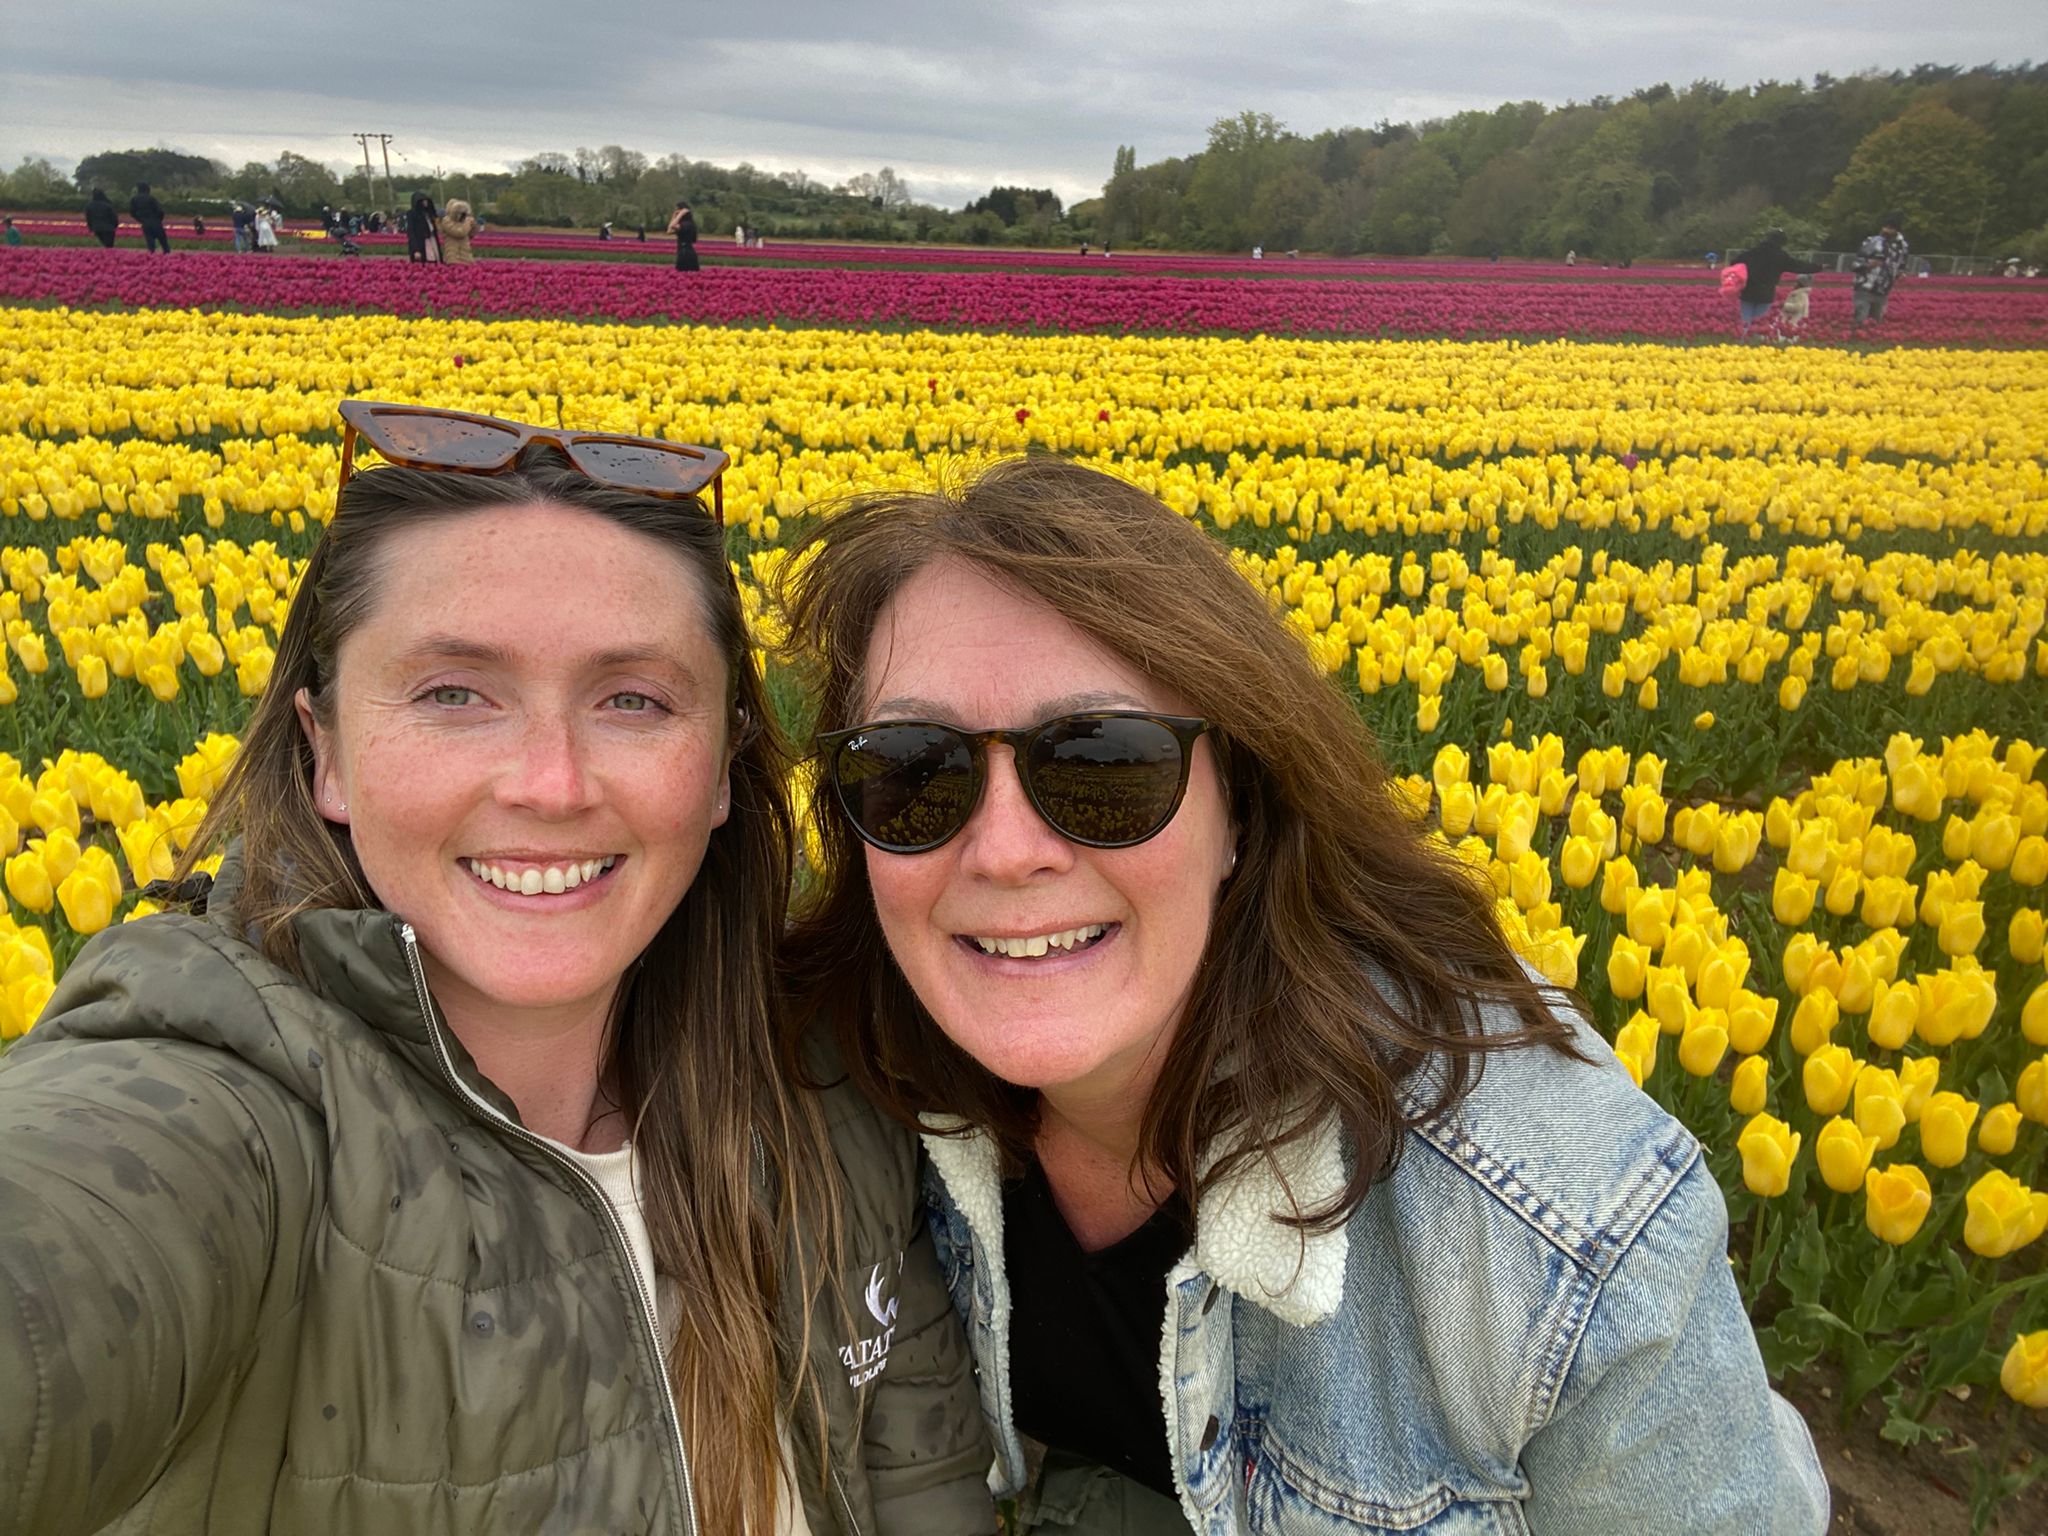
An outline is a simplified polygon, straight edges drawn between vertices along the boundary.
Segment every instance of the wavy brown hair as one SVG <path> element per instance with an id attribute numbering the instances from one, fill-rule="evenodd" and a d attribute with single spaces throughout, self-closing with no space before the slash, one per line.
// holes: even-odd
<path id="1" fill-rule="evenodd" d="M 181 880 L 204 852 L 239 836 L 246 876 L 235 906 L 275 962 L 298 971 L 292 919 L 308 909 L 376 907 L 346 829 L 322 818 L 313 798 L 313 758 L 292 702 L 303 687 L 322 722 L 332 720 L 337 653 L 349 634 L 375 614 L 388 536 L 399 527 L 542 502 L 578 509 L 649 538 L 677 556 L 699 589 L 704 622 L 726 663 L 733 751 L 731 814 L 711 836 L 698 876 L 619 990 L 600 1065 L 601 1080 L 616 1086 L 641 1163 L 649 1237 L 657 1270 L 675 1280 L 682 1316 L 667 1362 L 704 1530 L 718 1536 L 773 1530 L 780 1450 L 776 1419 L 805 1395 L 807 1340 L 778 1344 L 777 1311 L 795 1286 L 807 1299 L 838 1240 L 834 1162 L 816 1097 L 793 1086 L 781 1067 L 773 956 L 785 920 L 793 827 L 786 792 L 788 756 L 771 725 L 720 526 L 702 507 L 608 489 L 574 471 L 551 447 L 535 446 L 509 474 L 485 477 L 375 467 L 351 479 L 296 591 L 268 685 L 250 720 L 233 766 L 178 874 Z M 750 1178 L 757 1156 L 765 1158 L 774 1194 L 765 1199 Z"/>
<path id="2" fill-rule="evenodd" d="M 1503 937 L 1488 890 L 1402 811 L 1362 719 L 1216 541 L 1150 495 L 1107 474 L 1045 454 L 995 463 L 950 490 L 862 495 L 834 507 L 793 549 L 776 587 L 796 661 L 813 669 L 822 732 L 858 725 L 866 708 L 869 641 L 894 595 L 933 560 L 958 559 L 1044 605 L 1209 720 L 1241 854 L 1222 892 L 1188 1003 L 1145 1111 L 1136 1167 L 1192 1197 L 1336 1116 L 1352 1150 L 1348 1185 L 1323 1208 L 1274 1213 L 1307 1231 L 1341 1224 L 1398 1157 L 1404 1128 L 1447 1108 L 1468 1090 L 1487 1050 L 1539 1044 L 1570 1050 L 1569 1037 Z M 906 1124 L 935 1111 L 990 1132 L 1013 1165 L 1029 1156 L 1037 1126 L 1037 1093 L 999 1081 L 943 1035 L 888 954 L 867 879 L 864 852 L 831 794 L 819 793 L 816 812 L 823 853 L 784 954 L 794 1018 L 828 1023 L 860 1088 Z M 1519 1014 L 1519 1030 L 1481 1032 L 1475 1005 L 1504 1002 Z"/>

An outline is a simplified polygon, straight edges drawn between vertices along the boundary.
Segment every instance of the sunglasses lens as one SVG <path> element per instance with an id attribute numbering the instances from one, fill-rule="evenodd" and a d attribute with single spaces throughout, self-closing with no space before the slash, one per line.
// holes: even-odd
<path id="1" fill-rule="evenodd" d="M 368 433 L 374 446 L 394 456 L 419 463 L 456 468 L 475 468 L 495 465 L 507 459 L 517 448 L 521 435 L 515 430 L 474 419 L 405 412 L 376 412 Z"/>
<path id="2" fill-rule="evenodd" d="M 1034 738 L 1030 747 L 1030 787 L 1041 813 L 1054 828 L 1075 842 L 1102 847 L 1129 846 L 1158 833 L 1174 815 L 1184 786 L 1184 759 L 1180 742 L 1169 728 L 1154 720 L 1081 715 L 1054 721 Z"/>
<path id="3" fill-rule="evenodd" d="M 676 450 L 667 450 L 651 444 L 610 439 L 573 438 L 568 449 L 573 462 L 586 476 L 623 488 L 684 494 L 703 488 L 711 478 L 706 458 Z"/>
<path id="4" fill-rule="evenodd" d="M 888 850 L 918 851 L 939 846 L 962 827 L 973 810 L 975 779 L 970 744 L 956 732 L 928 724 L 883 725 L 868 727 L 839 745 L 831 759 L 831 774 L 843 809 L 864 838 Z"/>

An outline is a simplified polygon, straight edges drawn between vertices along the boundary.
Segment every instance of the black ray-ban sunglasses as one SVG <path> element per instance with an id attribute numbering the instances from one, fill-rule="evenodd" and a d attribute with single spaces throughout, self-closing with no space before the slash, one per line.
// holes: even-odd
<path id="1" fill-rule="evenodd" d="M 560 430 L 458 410 L 345 399 L 338 407 L 345 426 L 339 480 L 344 486 L 354 473 L 354 445 L 358 434 L 389 462 L 412 469 L 484 475 L 507 472 L 529 442 L 542 441 L 556 445 L 580 473 L 602 484 L 662 499 L 692 499 L 709 486 L 718 523 L 724 524 L 722 476 L 730 460 L 721 449 L 613 433 Z"/>
<path id="2" fill-rule="evenodd" d="M 1175 816 L 1187 788 L 1194 741 L 1213 727 L 1205 719 L 1121 711 L 1069 713 L 1026 728 L 973 732 L 930 720 L 887 720 L 820 735 L 823 766 L 849 823 L 861 840 L 882 851 L 909 855 L 937 849 L 959 833 L 971 817 L 985 788 L 987 747 L 998 743 L 1011 748 L 1024 795 L 1037 814 L 1061 836 L 1085 847 L 1111 849 L 1134 846 L 1156 836 Z"/>

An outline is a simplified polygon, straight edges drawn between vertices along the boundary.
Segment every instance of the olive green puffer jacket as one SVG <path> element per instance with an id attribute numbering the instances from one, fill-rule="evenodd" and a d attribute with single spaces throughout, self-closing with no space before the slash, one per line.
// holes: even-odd
<path id="1" fill-rule="evenodd" d="M 692 1485 L 640 1286 L 610 1208 L 580 1170 L 517 1125 L 517 1114 L 430 1010 L 409 929 L 382 911 L 314 911 L 295 923 L 309 985 L 266 962 L 234 928 L 232 861 L 216 887 L 212 918 L 159 914 L 97 936 L 65 975 L 41 1025 L 0 1062 L 0 1532 L 260 1532 L 697 1533 Z M 918 1212 L 914 1146 L 843 1085 L 824 1092 L 847 1197 L 842 1296 L 819 1299 L 810 1350 L 828 1394 L 829 1479 L 804 1413 L 792 1427 L 798 1480 L 811 1531 L 942 1536 L 995 1529 L 985 1476 L 991 1460 L 969 1362 Z"/>

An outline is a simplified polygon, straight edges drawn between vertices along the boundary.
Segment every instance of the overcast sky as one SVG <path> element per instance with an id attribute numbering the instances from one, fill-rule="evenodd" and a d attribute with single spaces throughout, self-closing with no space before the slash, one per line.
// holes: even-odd
<path id="1" fill-rule="evenodd" d="M 40 153 L 68 166 L 93 150 L 163 145 L 239 164 L 290 149 L 338 166 L 361 161 L 354 131 L 391 132 L 394 171 L 496 170 L 538 150 L 621 143 L 646 153 L 805 171 L 826 182 L 891 164 L 919 197 L 954 207 L 999 182 L 1053 187 L 1070 201 L 1098 194 L 1119 143 L 1135 144 L 1141 163 L 1200 148 L 1213 119 L 1245 109 L 1270 112 L 1295 131 L 1425 118 L 1529 97 L 1552 103 L 1704 78 L 1732 84 L 1929 63 L 2048 61 L 2048 7 L 2039 0 L 1298 0 L 928 0 L 740 0 L 712 6 L 696 0 L 354 0 L 317 6 L 250 0 L 0 0 L 0 162 Z"/>

